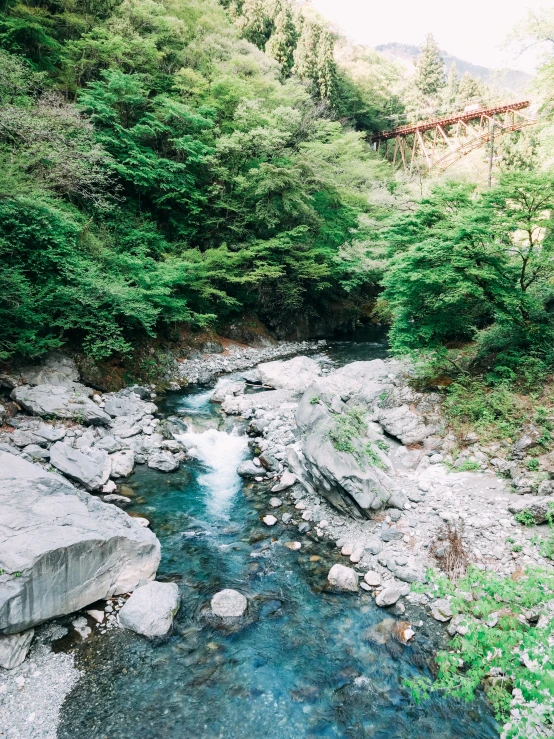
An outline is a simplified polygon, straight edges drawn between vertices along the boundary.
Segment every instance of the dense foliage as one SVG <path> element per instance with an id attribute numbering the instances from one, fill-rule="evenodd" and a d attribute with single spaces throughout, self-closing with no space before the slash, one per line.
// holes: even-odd
<path id="1" fill-rule="evenodd" d="M 167 333 L 179 321 L 201 325 L 252 309 L 283 334 L 293 331 L 299 314 L 324 314 L 328 303 L 361 293 L 371 281 L 360 279 L 355 260 L 341 258 L 364 234 L 363 217 L 379 217 L 367 195 L 390 176 L 354 125 L 377 109 L 381 93 L 355 84 L 334 62 L 329 33 L 316 20 L 301 17 L 287 2 L 234 3 L 227 10 L 213 0 L 91 0 L 81 3 L 53 0 L 31 0 L 26 4 L 5 0 L 0 5 L 0 269 L 1 358 L 20 354 L 36 356 L 71 339 L 96 358 L 127 350 L 136 335 Z"/>
<path id="2" fill-rule="evenodd" d="M 433 683 L 425 677 L 408 682 L 417 700 L 435 690 L 469 701 L 482 684 L 498 718 L 504 725 L 503 735 L 507 739 L 526 739 L 551 736 L 554 723 L 554 673 L 552 669 L 554 624 L 552 613 L 554 602 L 554 576 L 544 568 L 529 569 L 512 578 L 503 578 L 491 572 L 470 568 L 469 573 L 455 584 L 441 575 L 428 573 L 438 596 L 450 597 L 458 631 L 448 650 L 437 654 L 438 676 Z"/>

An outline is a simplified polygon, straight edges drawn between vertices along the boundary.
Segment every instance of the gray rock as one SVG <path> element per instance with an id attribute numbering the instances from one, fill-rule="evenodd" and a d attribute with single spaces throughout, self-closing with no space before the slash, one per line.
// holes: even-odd
<path id="1" fill-rule="evenodd" d="M 32 431 L 23 429 L 16 429 L 11 436 L 12 443 L 19 447 L 25 447 L 32 444 L 45 447 L 47 443 L 47 440 Z"/>
<path id="2" fill-rule="evenodd" d="M 33 459 L 38 460 L 48 460 L 50 457 L 50 452 L 42 447 L 35 444 L 31 444 L 23 448 L 23 452 L 28 455 Z"/>
<path id="3" fill-rule="evenodd" d="M 389 526 L 383 522 L 380 533 L 380 537 L 383 542 L 389 542 L 402 539 L 403 535 L 401 531 Z"/>
<path id="4" fill-rule="evenodd" d="M 380 586 L 381 582 L 381 578 L 380 574 L 375 571 L 371 570 L 365 573 L 364 578 L 365 583 L 371 587 L 376 587 Z"/>
<path id="5" fill-rule="evenodd" d="M 172 453 L 168 451 L 161 450 L 151 453 L 148 457 L 148 467 L 167 473 L 177 470 L 179 467 L 179 462 Z"/>
<path id="6" fill-rule="evenodd" d="M 124 450 L 111 454 L 109 457 L 111 468 L 110 476 L 114 478 L 122 478 L 130 476 L 134 469 L 134 452 L 131 450 Z"/>
<path id="7" fill-rule="evenodd" d="M 77 392 L 63 386 L 42 384 L 32 388 L 27 385 L 14 388 L 11 394 L 12 399 L 28 412 L 34 415 L 76 420 L 84 424 L 101 425 L 107 425 L 111 418 L 82 392 Z"/>
<path id="8" fill-rule="evenodd" d="M 50 463 L 68 477 L 84 485 L 90 491 L 99 490 L 109 479 L 111 468 L 110 460 L 106 452 L 92 448 L 84 450 L 77 450 L 63 442 L 57 442 L 50 448 Z"/>
<path id="9" fill-rule="evenodd" d="M 260 467 L 256 466 L 252 460 L 246 460 L 239 465 L 237 469 L 237 473 L 240 477 L 247 478 L 254 478 L 260 475 Z"/>
<path id="10" fill-rule="evenodd" d="M 399 586 L 392 585 L 384 588 L 378 594 L 375 600 L 376 605 L 380 607 L 387 607 L 396 603 L 405 592 L 403 588 Z"/>
<path id="11" fill-rule="evenodd" d="M 248 602 L 246 597 L 237 591 L 232 589 L 225 589 L 215 594 L 211 600 L 211 609 L 213 614 L 222 618 L 237 618 L 243 615 L 247 608 Z"/>
<path id="12" fill-rule="evenodd" d="M 321 375 L 321 369 L 317 362 L 310 358 L 303 356 L 298 356 L 286 361 L 277 361 L 260 364 L 258 367 L 258 371 L 263 384 L 275 389 L 284 389 L 291 390 L 295 392 L 302 392 L 307 387 L 312 384 L 315 379 Z"/>
<path id="13" fill-rule="evenodd" d="M 278 472 L 280 468 L 280 464 L 278 459 L 271 454 L 267 452 L 263 452 L 259 458 L 262 466 L 267 470 L 271 472 Z"/>
<path id="14" fill-rule="evenodd" d="M 154 581 L 139 587 L 135 590 L 119 612 L 119 622 L 122 627 L 150 638 L 163 636 L 168 633 L 172 626 L 173 620 L 179 608 L 180 597 L 178 588 L 175 583 L 163 583 Z"/>
<path id="15" fill-rule="evenodd" d="M 39 364 L 24 366 L 18 368 L 19 379 L 17 384 L 25 384 L 34 386 L 39 385 L 48 385 L 63 386 L 71 389 L 80 379 L 78 370 L 74 360 L 71 358 L 58 352 L 52 352 L 45 357 Z"/>
<path id="16" fill-rule="evenodd" d="M 345 566 L 340 564 L 334 564 L 331 568 L 328 574 L 328 581 L 331 586 L 337 589 L 354 592 L 358 592 L 358 577 L 354 569 Z"/>
<path id="17" fill-rule="evenodd" d="M 297 480 L 296 476 L 291 472 L 289 470 L 285 470 L 281 476 L 280 482 L 271 488 L 271 492 L 280 492 L 289 488 L 292 487 Z"/>
<path id="18" fill-rule="evenodd" d="M 291 514 L 286 512 L 286 513 L 283 514 L 281 518 L 282 522 L 286 524 L 290 522 L 292 518 L 292 516 Z"/>
<path id="19" fill-rule="evenodd" d="M 96 440 L 93 445 L 95 448 L 103 450 L 110 454 L 116 452 L 120 451 L 122 448 L 122 443 L 112 435 L 108 435 Z"/>
<path id="20" fill-rule="evenodd" d="M 269 505 L 274 508 L 276 508 L 280 507 L 283 503 L 281 499 L 276 497 L 272 497 L 269 501 Z"/>
<path id="21" fill-rule="evenodd" d="M 367 541 L 366 547 L 369 552 L 374 555 L 378 555 L 383 549 L 383 544 L 381 540 L 376 538 L 372 538 Z"/>
<path id="22" fill-rule="evenodd" d="M 237 382 L 227 381 L 216 387 L 210 399 L 211 402 L 216 403 L 222 403 L 226 396 L 229 395 L 235 396 L 243 394 L 247 383 L 238 381 Z"/>
<path id="23" fill-rule="evenodd" d="M 374 416 L 388 433 L 398 439 L 405 445 L 419 443 L 429 436 L 439 431 L 439 423 L 427 423 L 423 417 L 414 411 L 412 411 L 408 405 L 402 405 L 398 407 L 388 408 L 379 408 Z"/>
<path id="24" fill-rule="evenodd" d="M 160 545 L 155 535 L 114 506 L 108 506 L 87 493 L 75 489 L 68 481 L 14 455 L 0 453 L 0 594 L 0 634 L 18 633 L 52 618 L 77 611 L 99 600 L 130 591 L 153 578 L 160 560 Z"/>
<path id="25" fill-rule="evenodd" d="M 438 599 L 431 604 L 430 608 L 431 610 L 431 614 L 435 620 L 442 622 L 447 622 L 452 618 L 453 614 L 450 602 L 446 599 Z"/>
<path id="26" fill-rule="evenodd" d="M 41 437 L 46 440 L 46 442 L 54 443 L 54 442 L 62 440 L 66 434 L 66 429 L 62 427 L 56 427 L 46 424 L 40 424 L 34 431 L 35 434 Z"/>
<path id="27" fill-rule="evenodd" d="M 554 512 L 554 500 L 550 497 L 534 497 L 528 500 L 520 500 L 509 503 L 508 510 L 515 515 L 521 514 L 523 512 L 528 511 L 532 516 L 536 524 L 546 523 L 551 512 Z"/>
<path id="28" fill-rule="evenodd" d="M 154 403 L 143 401 L 138 395 L 131 391 L 126 390 L 115 393 L 109 393 L 104 396 L 104 409 L 106 413 L 113 417 L 125 417 L 132 416 L 141 418 L 147 415 L 156 413 L 157 407 Z"/>
<path id="29" fill-rule="evenodd" d="M 24 632 L 10 635 L 0 635 L 0 667 L 10 670 L 15 668 L 21 664 L 25 659 L 30 648 L 34 633 L 34 628 Z"/>
<path id="30" fill-rule="evenodd" d="M 120 416 L 114 419 L 111 423 L 111 431 L 114 436 L 120 439 L 127 439 L 135 436 L 141 433 L 144 424 L 142 423 L 143 416 L 139 414 L 140 415 Z"/>

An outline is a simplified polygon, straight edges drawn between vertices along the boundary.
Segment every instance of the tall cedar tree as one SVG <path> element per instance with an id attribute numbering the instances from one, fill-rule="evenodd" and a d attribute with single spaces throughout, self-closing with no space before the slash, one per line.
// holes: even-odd
<path id="1" fill-rule="evenodd" d="M 439 49 L 433 36 L 429 34 L 416 63 L 416 71 L 415 86 L 423 95 L 430 96 L 436 96 L 445 84 L 444 62 L 440 54 Z"/>

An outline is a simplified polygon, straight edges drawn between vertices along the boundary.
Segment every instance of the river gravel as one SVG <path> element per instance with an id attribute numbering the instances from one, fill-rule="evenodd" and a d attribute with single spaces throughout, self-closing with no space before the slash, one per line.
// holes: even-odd
<path id="1" fill-rule="evenodd" d="M 36 636 L 28 656 L 23 664 L 12 670 L 0 669 L 0 737 L 8 739 L 56 739 L 60 710 L 65 699 L 79 679 L 80 673 L 75 667 L 73 654 L 64 653 L 54 653 L 51 648 L 51 642 L 66 635 L 67 629 L 55 624 L 49 624 L 38 629 Z"/>

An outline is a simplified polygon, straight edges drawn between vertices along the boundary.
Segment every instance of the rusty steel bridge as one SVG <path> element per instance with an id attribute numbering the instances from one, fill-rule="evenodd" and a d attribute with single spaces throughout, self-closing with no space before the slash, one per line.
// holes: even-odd
<path id="1" fill-rule="evenodd" d="M 537 122 L 535 118 L 522 112 L 530 107 L 531 101 L 526 100 L 507 105 L 490 108 L 482 108 L 478 106 L 470 106 L 462 112 L 440 118 L 436 118 L 410 125 L 406 125 L 374 134 L 371 139 L 377 151 L 379 151 L 396 166 L 402 167 L 408 173 L 421 170 L 421 163 L 424 170 L 444 170 L 472 151 L 489 142 L 492 137 L 520 130 Z"/>

